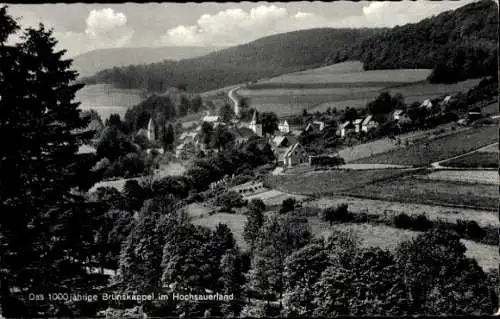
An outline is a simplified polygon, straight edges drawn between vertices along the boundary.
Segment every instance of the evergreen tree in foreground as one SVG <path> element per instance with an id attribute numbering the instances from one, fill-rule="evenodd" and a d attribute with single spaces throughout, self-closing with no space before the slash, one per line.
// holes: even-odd
<path id="1" fill-rule="evenodd" d="M 66 292 L 89 291 L 90 285 L 97 285 L 87 273 L 86 267 L 95 267 L 92 249 L 94 242 L 94 210 L 71 190 L 86 188 L 79 173 L 88 173 L 81 165 L 82 158 L 77 153 L 79 146 L 91 136 L 93 132 L 74 133 L 87 126 L 88 119 L 81 119 L 78 103 L 72 102 L 76 92 L 83 86 L 71 84 L 77 77 L 77 72 L 70 70 L 71 61 L 62 59 L 65 51 L 55 51 L 57 41 L 52 35 L 52 30 L 46 30 L 42 24 L 36 29 L 28 28 L 17 45 L 7 45 L 7 38 L 19 32 L 20 26 L 7 13 L 6 7 L 1 7 L 0 13 L 0 138 L 2 145 L 0 152 L 0 275 L 2 290 L 3 316 L 30 315 L 30 308 L 22 306 L 24 313 L 18 313 L 12 306 L 28 293 Z M 49 306 L 47 298 L 36 311 L 57 315 L 65 315 L 69 310 L 62 304 Z"/>

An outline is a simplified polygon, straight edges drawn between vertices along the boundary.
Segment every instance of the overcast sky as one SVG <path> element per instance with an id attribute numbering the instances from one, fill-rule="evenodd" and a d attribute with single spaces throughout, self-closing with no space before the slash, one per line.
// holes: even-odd
<path id="1" fill-rule="evenodd" d="M 69 57 L 99 48 L 122 47 L 165 46 L 171 45 L 180 46 L 190 45 L 203 46 L 229 46 L 248 42 L 267 35 L 296 30 L 320 27 L 390 27 L 418 21 L 444 11 L 460 7 L 475 0 L 447 1 L 421 1 L 381 2 L 358 2 L 342 1 L 326 3 L 322 2 L 293 2 L 287 3 L 271 2 L 205 3 L 161 3 L 139 4 L 135 3 L 115 4 L 59 4 L 9 5 L 9 13 L 15 17 L 22 17 L 19 22 L 24 26 L 36 26 L 40 22 L 53 28 L 62 48 L 67 49 Z"/>

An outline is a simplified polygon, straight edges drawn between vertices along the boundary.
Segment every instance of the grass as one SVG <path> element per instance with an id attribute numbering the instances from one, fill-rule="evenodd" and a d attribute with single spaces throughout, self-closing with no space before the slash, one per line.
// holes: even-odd
<path id="1" fill-rule="evenodd" d="M 368 102 L 377 97 L 381 91 L 389 90 L 392 94 L 399 93 L 403 94 L 407 103 L 411 103 L 415 101 L 421 101 L 427 98 L 433 98 L 466 90 L 476 85 L 480 80 L 469 80 L 450 85 L 442 84 L 432 84 L 425 81 L 431 70 L 423 69 L 384 70 L 364 71 L 359 60 L 335 64 L 330 66 L 291 73 L 253 83 L 238 91 L 238 95 L 249 97 L 251 106 L 262 112 L 274 112 L 279 116 L 285 116 L 298 113 L 305 109 L 311 112 L 324 111 L 329 107 L 341 110 L 348 106 L 354 108 L 364 108 Z"/>
<path id="2" fill-rule="evenodd" d="M 401 175 L 408 172 L 401 169 L 375 169 L 373 170 L 343 170 L 321 171 L 315 171 L 308 173 L 293 175 L 275 175 L 266 177 L 266 184 L 272 188 L 277 189 L 286 193 L 305 195 L 325 195 L 334 194 L 355 187 L 360 187 L 366 184 L 379 180 L 383 180 Z"/>
<path id="3" fill-rule="evenodd" d="M 474 183 L 499 185 L 499 176 L 497 170 L 440 170 L 431 173 L 420 177 L 423 178 L 434 180 L 453 181 L 465 183 Z"/>
<path id="4" fill-rule="evenodd" d="M 427 165 L 433 162 L 443 160 L 472 151 L 482 146 L 490 144 L 498 141 L 498 128 L 495 126 L 484 126 L 477 128 L 472 128 L 469 130 L 447 135 L 440 138 L 428 139 L 422 142 L 371 157 L 354 161 L 356 163 L 375 163 L 384 164 L 405 165 L 420 166 Z"/>
<path id="5" fill-rule="evenodd" d="M 482 226 L 499 226 L 499 222 L 497 213 L 492 211 L 477 210 L 462 208 L 452 208 L 443 206 L 396 202 L 352 197 L 346 196 L 339 196 L 337 197 L 323 197 L 313 201 L 305 202 L 303 206 L 310 207 L 314 207 L 322 209 L 330 207 L 335 207 L 341 204 L 347 204 L 350 212 L 355 213 L 364 213 L 372 215 L 382 215 L 393 216 L 402 213 L 414 216 L 425 214 L 428 219 L 436 221 L 441 220 L 455 224 L 459 220 L 471 220 L 475 221 Z"/>
<path id="6" fill-rule="evenodd" d="M 138 90 L 129 90 L 117 89 L 105 84 L 98 84 L 96 85 L 87 85 L 76 93 L 75 100 L 81 102 L 80 108 L 83 110 L 93 109 L 97 111 L 103 120 L 107 119 L 113 113 L 119 114 L 123 118 L 127 109 L 143 101 Z"/>
<path id="7" fill-rule="evenodd" d="M 441 163 L 442 166 L 464 168 L 498 168 L 498 153 L 490 152 L 476 152 L 449 160 Z"/>
<path id="8" fill-rule="evenodd" d="M 488 210 L 497 210 L 498 206 L 498 186 L 494 185 L 480 184 L 465 184 L 461 182 L 456 182 L 432 180 L 427 180 L 411 177 L 404 177 L 398 179 L 370 184 L 363 187 L 354 188 L 344 192 L 344 195 L 366 198 L 409 203 L 449 206 L 462 206 L 479 209 Z"/>
<path id="9" fill-rule="evenodd" d="M 399 243 L 417 237 L 419 232 L 395 228 L 383 225 L 355 224 L 335 224 L 331 226 L 317 218 L 310 218 L 309 220 L 313 233 L 317 236 L 327 236 L 331 233 L 339 230 L 346 231 L 350 231 L 358 235 L 362 241 L 361 244 L 365 247 L 377 247 L 389 250 L 395 250 Z M 493 269 L 497 269 L 500 259 L 498 252 L 498 247 L 489 245 L 481 244 L 468 240 L 461 239 L 461 242 L 467 247 L 466 254 L 467 257 L 475 259 L 484 270 Z"/>
<path id="10" fill-rule="evenodd" d="M 205 215 L 192 221 L 193 224 L 207 227 L 213 230 L 220 223 L 226 224 L 232 231 L 236 242 L 242 250 L 247 250 L 248 248 L 246 243 L 243 237 L 243 232 L 247 217 L 241 214 L 218 213 L 211 215 Z"/>

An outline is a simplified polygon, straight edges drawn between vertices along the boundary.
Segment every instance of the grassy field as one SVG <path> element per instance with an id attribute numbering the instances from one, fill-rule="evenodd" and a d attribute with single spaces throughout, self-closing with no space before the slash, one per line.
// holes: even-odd
<path id="1" fill-rule="evenodd" d="M 449 160 L 441 163 L 442 166 L 464 168 L 498 168 L 498 153 L 494 152 L 476 152 Z"/>
<path id="2" fill-rule="evenodd" d="M 205 215 L 192 221 L 193 224 L 207 227 L 214 230 L 219 223 L 223 223 L 227 225 L 232 231 L 237 244 L 243 251 L 248 249 L 246 242 L 244 241 L 243 234 L 244 225 L 245 225 L 247 217 L 244 215 L 238 214 L 220 213 L 210 215 Z"/>
<path id="3" fill-rule="evenodd" d="M 249 85 L 245 88 L 238 90 L 238 94 L 249 98 L 251 106 L 262 112 L 274 112 L 280 116 L 295 114 L 305 109 L 311 112 L 324 111 L 329 107 L 339 110 L 349 107 L 356 108 L 364 108 L 368 102 L 376 97 L 382 91 L 387 90 L 394 94 L 399 93 L 403 94 L 407 103 L 411 103 L 415 101 L 421 101 L 427 98 L 433 98 L 466 90 L 476 85 L 479 80 L 469 80 L 450 85 L 429 83 L 425 80 L 431 71 L 424 69 L 380 70 L 364 71 L 360 62 L 356 61 L 351 61 L 320 68 L 287 74 L 269 79 L 265 79 Z"/>
<path id="4" fill-rule="evenodd" d="M 338 193 L 354 187 L 359 187 L 377 180 L 383 180 L 407 173 L 407 170 L 397 169 L 377 169 L 373 170 L 343 170 L 321 171 L 315 171 L 307 173 L 294 175 L 275 175 L 266 177 L 266 183 L 272 188 L 277 189 L 286 193 L 305 195 L 326 195 Z"/>
<path id="5" fill-rule="evenodd" d="M 499 185 L 499 178 L 498 171 L 494 170 L 439 170 L 426 175 L 417 176 L 420 178 L 434 180 L 453 181 L 465 183 L 474 183 Z"/>
<path id="6" fill-rule="evenodd" d="M 370 184 L 363 187 L 354 188 L 344 192 L 344 195 L 366 198 L 409 203 L 425 204 L 449 206 L 464 206 L 477 209 L 490 210 L 498 210 L 498 186 L 485 184 L 466 184 L 462 182 L 457 182 L 433 180 L 425 180 L 411 176 Z"/>
<path id="7" fill-rule="evenodd" d="M 496 143 L 484 148 L 483 148 L 477 151 L 480 152 L 490 153 L 494 153 L 498 154 L 499 152 L 499 145 L 500 144 Z"/>
<path id="8" fill-rule="evenodd" d="M 483 126 L 485 127 L 473 128 L 469 130 L 452 134 L 439 138 L 430 139 L 425 143 L 417 143 L 404 148 L 401 148 L 371 157 L 354 161 L 356 163 L 378 163 L 383 164 L 406 165 L 420 166 L 427 165 L 433 162 L 443 160 L 462 154 L 469 152 L 481 147 L 498 141 L 498 127 L 494 126 Z"/>
<path id="9" fill-rule="evenodd" d="M 331 233 L 338 230 L 346 231 L 350 231 L 358 235 L 362 242 L 362 246 L 367 247 L 379 247 L 383 249 L 392 250 L 396 249 L 399 243 L 418 236 L 419 232 L 393 228 L 388 226 L 381 225 L 357 224 L 342 224 L 330 225 L 316 218 L 309 219 L 313 233 L 317 236 L 327 236 Z M 466 253 L 467 257 L 475 259 L 484 270 L 493 269 L 497 269 L 500 261 L 500 257 L 498 253 L 498 247 L 476 243 L 471 241 L 462 239 L 461 242 L 465 245 L 467 249 Z"/>
<path id="10" fill-rule="evenodd" d="M 482 210 L 477 210 L 461 208 L 452 208 L 443 206 L 396 202 L 359 198 L 344 196 L 326 197 L 304 203 L 304 206 L 313 207 L 324 209 L 328 207 L 335 207 L 341 204 L 347 204 L 350 212 L 355 213 L 363 213 L 392 216 L 396 214 L 403 213 L 416 216 L 424 214 L 431 220 L 440 220 L 455 223 L 459 220 L 474 220 L 480 225 L 484 226 L 495 225 L 500 225 L 497 212 Z"/>

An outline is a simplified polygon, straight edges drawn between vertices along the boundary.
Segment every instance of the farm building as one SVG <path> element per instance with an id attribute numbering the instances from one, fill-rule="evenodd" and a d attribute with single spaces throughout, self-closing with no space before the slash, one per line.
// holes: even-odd
<path id="1" fill-rule="evenodd" d="M 361 118 L 359 118 L 353 121 L 353 122 L 355 133 L 359 133 L 361 132 L 363 119 Z"/>
<path id="2" fill-rule="evenodd" d="M 323 131 L 324 128 L 326 127 L 325 122 L 321 121 L 313 121 L 308 124 L 305 129 L 306 132 L 317 133 Z"/>
<path id="3" fill-rule="evenodd" d="M 285 133 L 289 133 L 290 131 L 290 127 L 287 121 L 285 119 L 284 121 L 279 123 L 278 128 L 280 132 Z"/>
<path id="4" fill-rule="evenodd" d="M 378 127 L 379 126 L 378 122 L 374 120 L 372 115 L 368 115 L 363 121 L 361 126 L 361 130 L 364 132 L 368 132 Z"/>
<path id="5" fill-rule="evenodd" d="M 278 165 L 289 168 L 304 163 L 308 163 L 308 155 L 306 151 L 303 146 L 299 143 L 295 143 L 287 148 L 279 148 L 277 151 L 277 157 Z"/>
<path id="6" fill-rule="evenodd" d="M 84 144 L 79 146 L 78 154 L 92 154 L 96 153 L 97 150 L 92 146 L 87 144 Z"/>
<path id="7" fill-rule="evenodd" d="M 340 125 L 337 131 L 337 135 L 341 137 L 341 138 L 345 138 L 348 135 L 354 132 L 355 132 L 355 128 L 354 124 L 350 121 L 346 121 Z"/>
<path id="8" fill-rule="evenodd" d="M 207 115 L 203 117 L 202 121 L 205 122 L 212 123 L 214 124 L 220 122 L 220 117 L 216 115 L 210 116 L 212 115 Z"/>

